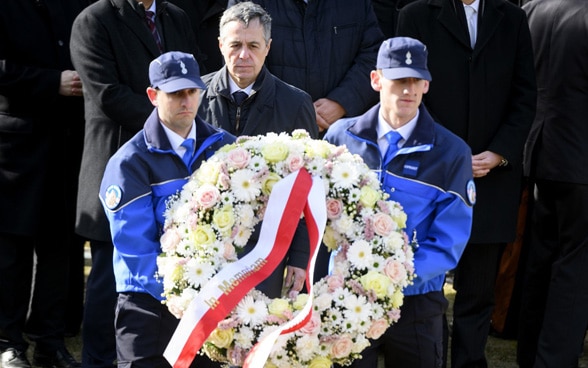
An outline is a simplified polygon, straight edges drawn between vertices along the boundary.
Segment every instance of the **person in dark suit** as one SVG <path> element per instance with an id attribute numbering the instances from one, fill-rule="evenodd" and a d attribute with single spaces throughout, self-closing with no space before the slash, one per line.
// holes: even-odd
<path id="1" fill-rule="evenodd" d="M 146 0 L 141 3 L 135 0 L 98 0 L 83 11 L 74 21 L 70 46 L 73 62 L 84 84 L 85 110 L 85 138 L 79 184 L 76 231 L 90 241 L 92 268 L 87 281 L 86 298 L 82 334 L 83 345 L 82 360 L 84 367 L 112 367 L 116 358 L 114 327 L 114 315 L 117 296 L 113 271 L 113 247 L 108 221 L 98 197 L 99 187 L 107 161 L 118 148 L 140 130 L 153 108 L 145 93 L 149 83 L 147 71 L 150 62 L 164 51 L 171 50 L 197 54 L 196 44 L 189 19 L 186 13 L 175 5 L 159 0 Z M 150 30 L 145 11 L 153 11 L 155 18 L 155 33 Z"/>
<path id="2" fill-rule="evenodd" d="M 532 46 L 525 13 L 517 6 L 503 0 L 419 0 L 403 7 L 399 13 L 397 35 L 418 38 L 429 47 L 429 68 L 436 79 L 423 101 L 435 119 L 467 142 L 473 153 L 473 170 L 477 192 L 471 236 L 454 274 L 454 286 L 456 293 L 453 309 L 451 352 L 451 367 L 486 367 L 485 347 L 490 327 L 490 320 L 494 304 L 494 287 L 499 261 L 505 245 L 516 237 L 518 211 L 522 187 L 522 159 L 523 147 L 535 113 L 536 89 Z M 466 19 L 466 12 L 472 11 L 473 17 Z"/>
<path id="3" fill-rule="evenodd" d="M 588 264 L 588 166 L 585 161 L 588 155 L 588 44 L 585 39 L 588 34 L 588 2 L 581 0 L 533 0 L 522 8 L 527 14 L 535 58 L 538 92 L 537 112 L 525 149 L 525 172 L 535 185 L 530 240 L 522 290 L 521 303 L 522 314 L 519 326 L 517 360 L 520 368 L 541 367 L 577 367 L 581 355 L 588 324 L 588 274 L 585 269 Z"/>
<path id="4" fill-rule="evenodd" d="M 280 79 L 305 91 L 311 96 L 316 112 L 316 123 L 323 134 L 333 122 L 345 116 L 349 117 L 360 115 L 377 103 L 378 95 L 370 86 L 369 73 L 375 64 L 379 46 L 384 40 L 384 36 L 380 28 L 370 0 L 328 0 L 314 1 L 292 0 L 253 0 L 266 10 L 272 18 L 272 37 L 274 42 L 266 60 L 266 66 L 271 73 Z M 229 6 L 245 0 L 229 0 Z"/>
<path id="5" fill-rule="evenodd" d="M 223 65 L 223 58 L 218 48 L 219 24 L 220 18 L 226 9 L 228 0 L 167 0 L 183 9 L 188 15 L 191 21 L 200 54 L 196 56 L 201 66 L 201 74 L 205 74 L 214 72 L 220 69 Z"/>
<path id="6" fill-rule="evenodd" d="M 75 200 L 83 137 L 83 114 L 82 83 L 72 64 L 68 47 L 73 20 L 88 3 L 84 0 L 38 0 L 34 1 L 0 1 L 0 291 L 0 364 L 3 368 L 30 367 L 26 354 L 30 340 L 36 343 L 32 361 L 38 367 L 76 367 L 80 366 L 66 349 L 64 337 L 69 279 L 70 252 L 77 247 L 82 248 L 82 243 L 74 239 Z"/>
<path id="7" fill-rule="evenodd" d="M 291 132 L 297 129 L 305 129 L 312 138 L 319 138 L 312 101 L 307 93 L 278 79 L 270 73 L 264 65 L 264 61 L 270 49 L 271 41 L 271 17 L 262 7 L 251 2 L 245 2 L 234 5 L 226 10 L 220 20 L 220 30 L 219 47 L 226 65 L 217 72 L 206 75 L 203 80 L 208 87 L 202 95 L 198 114 L 206 121 L 235 135 L 261 135 L 271 132 Z M 309 254 L 308 232 L 304 221 L 301 221 L 286 259 L 258 288 L 272 298 L 281 297 L 283 284 L 285 281 L 289 290 L 300 291 L 304 285 Z M 257 243 L 258 230 L 245 248 L 244 255 Z M 284 281 L 284 269 L 288 271 Z M 239 100 L 238 94 L 244 96 Z"/>

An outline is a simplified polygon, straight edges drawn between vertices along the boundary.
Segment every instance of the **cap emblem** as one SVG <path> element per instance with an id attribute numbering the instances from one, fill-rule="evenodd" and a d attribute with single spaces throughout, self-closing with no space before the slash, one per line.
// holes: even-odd
<path id="1" fill-rule="evenodd" d="M 410 51 L 409 50 L 406 54 L 405 64 L 410 65 L 412 64 L 412 56 Z"/>
<path id="2" fill-rule="evenodd" d="M 181 73 L 185 75 L 186 73 L 187 75 L 188 71 L 184 63 L 185 62 L 180 61 Z"/>

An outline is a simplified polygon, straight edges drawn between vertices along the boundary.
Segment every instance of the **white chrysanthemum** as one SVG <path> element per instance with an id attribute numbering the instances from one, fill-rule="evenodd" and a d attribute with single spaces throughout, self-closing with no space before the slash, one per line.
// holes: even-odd
<path id="1" fill-rule="evenodd" d="M 257 196 L 261 195 L 261 181 L 254 179 L 254 172 L 251 170 L 245 169 L 236 171 L 232 176 L 230 180 L 234 195 L 237 200 L 247 202 L 255 200 Z"/>
<path id="2" fill-rule="evenodd" d="M 268 314 L 267 306 L 265 302 L 261 300 L 255 300 L 252 296 L 248 295 L 241 300 L 237 306 L 237 314 L 240 319 L 246 324 L 253 326 L 259 325 L 263 323 Z"/>
<path id="3" fill-rule="evenodd" d="M 352 325 L 361 323 L 365 321 L 369 320 L 372 311 L 370 305 L 367 301 L 367 299 L 365 296 L 352 294 L 346 297 L 344 305 L 346 309 L 344 313 L 347 321 L 346 322 Z"/>
<path id="4" fill-rule="evenodd" d="M 386 258 L 379 254 L 373 254 L 372 252 L 372 262 L 370 268 L 376 271 L 381 272 L 383 271 L 386 260 Z"/>
<path id="5" fill-rule="evenodd" d="M 261 156 L 257 155 L 253 156 L 252 157 L 250 163 L 248 167 L 252 170 L 256 172 L 262 171 L 267 169 L 267 163 Z"/>
<path id="6" fill-rule="evenodd" d="M 400 253 L 399 251 L 404 245 L 404 236 L 398 232 L 394 231 L 390 235 L 386 237 L 384 242 L 386 249 L 386 251 L 393 253 Z"/>
<path id="7" fill-rule="evenodd" d="M 199 262 L 195 259 L 190 259 L 185 266 L 186 271 L 185 276 L 188 282 L 195 287 L 199 288 L 206 284 L 215 273 L 215 268 L 209 263 L 203 262 Z"/>
<path id="8" fill-rule="evenodd" d="M 315 158 L 311 160 L 305 165 L 311 175 L 314 176 L 323 176 L 324 168 L 324 160 L 317 158 Z M 325 181 L 326 186 L 327 184 L 326 192 L 328 192 L 328 181 Z"/>
<path id="9" fill-rule="evenodd" d="M 319 312 L 330 308 L 332 303 L 332 295 L 327 293 L 323 293 L 316 295 L 313 304 L 314 306 Z"/>
<path id="10" fill-rule="evenodd" d="M 238 220 L 242 226 L 247 227 L 252 227 L 256 224 L 256 220 L 252 205 L 244 204 L 242 205 L 237 206 L 236 211 L 238 215 Z"/>
<path id="11" fill-rule="evenodd" d="M 240 347 L 244 349 L 250 349 L 253 345 L 254 340 L 255 342 L 255 334 L 254 332 L 251 328 L 244 326 L 240 328 L 239 333 L 235 335 L 235 344 Z"/>
<path id="12" fill-rule="evenodd" d="M 319 338 L 315 335 L 303 335 L 297 338 L 296 345 L 298 356 L 301 360 L 305 361 L 309 360 L 314 357 L 315 352 L 315 348 L 319 345 Z"/>
<path id="13" fill-rule="evenodd" d="M 358 188 L 354 187 L 349 190 L 348 198 L 348 202 L 353 203 L 355 203 L 359 201 L 361 194 L 361 190 Z"/>
<path id="14" fill-rule="evenodd" d="M 332 180 L 335 186 L 341 188 L 351 188 L 358 183 L 358 177 L 355 165 L 348 163 L 343 163 L 334 166 L 331 174 Z"/>
<path id="15" fill-rule="evenodd" d="M 247 227 L 241 226 L 237 228 L 237 231 L 234 237 L 234 244 L 239 247 L 245 247 L 252 234 L 252 227 Z"/>
<path id="16" fill-rule="evenodd" d="M 373 260 L 371 245 L 366 241 L 362 239 L 356 241 L 352 244 L 348 250 L 347 255 L 348 259 L 354 267 L 361 270 L 366 269 L 372 266 Z"/>

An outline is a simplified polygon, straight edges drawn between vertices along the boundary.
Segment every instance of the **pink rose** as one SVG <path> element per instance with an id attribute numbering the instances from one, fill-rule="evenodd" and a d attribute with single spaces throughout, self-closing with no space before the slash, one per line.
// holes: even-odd
<path id="1" fill-rule="evenodd" d="M 237 259 L 236 251 L 234 247 L 231 243 L 226 242 L 225 244 L 224 242 L 224 247 L 223 256 L 226 260 L 231 261 L 236 261 Z"/>
<path id="2" fill-rule="evenodd" d="M 342 213 L 343 209 L 343 204 L 341 200 L 329 198 L 326 202 L 327 213 L 327 217 L 332 220 L 332 219 L 336 219 L 340 217 Z"/>
<path id="3" fill-rule="evenodd" d="M 353 342 L 350 336 L 346 335 L 342 335 L 336 339 L 331 347 L 331 354 L 334 358 L 338 359 L 347 357 L 352 352 Z"/>
<path id="4" fill-rule="evenodd" d="M 311 335 L 316 334 L 318 333 L 321 325 L 321 321 L 320 316 L 318 313 L 313 313 L 310 319 L 300 330 L 303 334 Z"/>
<path id="5" fill-rule="evenodd" d="M 181 239 L 180 235 L 176 229 L 169 229 L 161 236 L 160 240 L 162 251 L 168 253 L 173 253 L 177 247 Z"/>
<path id="6" fill-rule="evenodd" d="M 298 170 L 304 166 L 304 162 L 303 157 L 297 154 L 296 155 L 292 155 L 288 157 L 287 161 L 290 172 L 294 172 Z"/>
<path id="7" fill-rule="evenodd" d="M 248 151 L 242 148 L 237 148 L 230 151 L 227 155 L 227 160 L 229 165 L 236 168 L 241 169 L 245 167 L 249 164 L 251 157 Z"/>
<path id="8" fill-rule="evenodd" d="M 338 274 L 329 276 L 327 279 L 327 284 L 330 292 L 331 291 L 332 292 L 339 288 L 343 286 L 344 282 L 344 280 L 342 276 Z"/>
<path id="9" fill-rule="evenodd" d="M 198 204 L 199 204 L 201 208 L 206 209 L 213 207 L 220 199 L 220 193 L 218 189 L 214 186 L 210 184 L 204 184 L 198 188 L 195 194 L 196 200 Z"/>
<path id="10" fill-rule="evenodd" d="M 366 333 L 366 337 L 372 339 L 377 339 L 385 332 L 388 327 L 388 323 L 385 319 L 381 318 L 372 322 L 371 326 L 370 326 L 368 331 Z"/>
<path id="11" fill-rule="evenodd" d="M 390 278 L 395 284 L 401 281 L 405 278 L 407 272 L 404 266 L 401 262 L 391 259 L 387 259 L 384 266 L 384 274 Z"/>
<path id="12" fill-rule="evenodd" d="M 395 224 L 393 220 L 389 215 L 379 212 L 373 216 L 373 223 L 372 225 L 375 233 L 381 236 L 385 236 L 389 235 L 393 232 L 395 228 Z"/>

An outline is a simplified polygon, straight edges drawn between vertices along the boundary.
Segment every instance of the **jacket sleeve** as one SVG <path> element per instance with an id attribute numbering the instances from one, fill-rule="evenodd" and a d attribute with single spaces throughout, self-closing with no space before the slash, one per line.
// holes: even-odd
<path id="1" fill-rule="evenodd" d="M 352 66 L 347 72 L 339 84 L 333 90 L 328 93 L 326 97 L 337 102 L 346 108 L 346 116 L 356 116 L 363 113 L 378 102 L 379 95 L 372 89 L 370 81 L 370 72 L 375 68 L 379 47 L 384 40 L 384 36 L 380 28 L 372 6 L 371 1 L 357 1 L 362 4 L 365 8 L 357 11 L 364 15 L 363 24 L 363 30 L 360 48 L 358 49 Z"/>
<path id="2" fill-rule="evenodd" d="M 159 230 L 155 215 L 153 198 L 148 179 L 148 169 L 136 163 L 130 164 L 129 160 L 115 160 L 108 163 L 100 191 L 100 197 L 110 224 L 111 236 L 115 249 L 114 268 L 115 274 L 134 278 L 134 282 L 140 284 L 156 299 L 161 300 L 163 289 L 162 284 L 155 281 L 154 276 L 157 270 L 157 257 L 160 253 Z M 120 189 L 120 203 L 112 202 L 112 188 Z"/>

